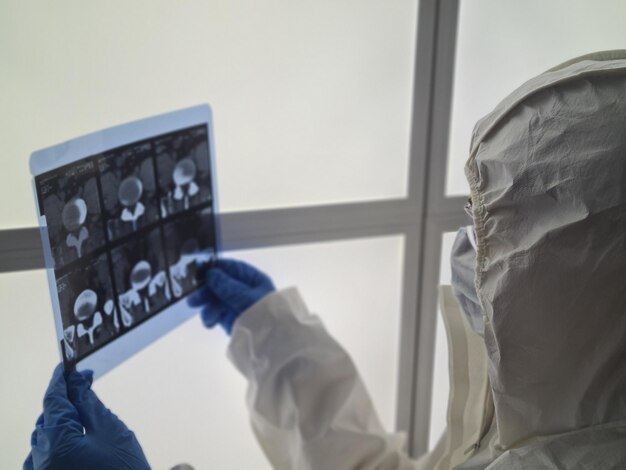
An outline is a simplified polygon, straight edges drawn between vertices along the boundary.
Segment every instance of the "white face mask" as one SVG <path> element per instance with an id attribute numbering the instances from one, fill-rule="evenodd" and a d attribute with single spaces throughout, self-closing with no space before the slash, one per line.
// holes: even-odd
<path id="1" fill-rule="evenodd" d="M 451 256 L 451 266 L 452 278 L 451 282 L 454 293 L 470 325 L 475 332 L 481 336 L 484 336 L 484 326 L 483 313 L 479 302 L 474 283 L 475 275 L 476 247 L 474 234 L 472 226 L 459 228 L 453 246 Z"/>

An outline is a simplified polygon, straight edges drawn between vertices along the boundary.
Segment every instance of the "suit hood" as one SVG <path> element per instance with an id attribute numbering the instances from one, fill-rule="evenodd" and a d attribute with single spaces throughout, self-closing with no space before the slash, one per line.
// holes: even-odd
<path id="1" fill-rule="evenodd" d="M 626 51 L 611 51 L 580 57 L 548 71 L 522 85 L 476 125 L 465 171 L 471 187 L 472 212 L 477 244 L 475 286 L 484 317 L 484 331 L 500 446 L 507 448 L 533 436 L 559 433 L 626 418 Z"/>

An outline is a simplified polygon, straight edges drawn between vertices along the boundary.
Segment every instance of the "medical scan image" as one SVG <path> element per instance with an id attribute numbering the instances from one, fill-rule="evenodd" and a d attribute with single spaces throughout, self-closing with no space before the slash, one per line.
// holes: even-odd
<path id="1" fill-rule="evenodd" d="M 158 221 L 159 215 L 156 181 L 151 148 L 151 144 L 147 142 L 128 146 L 121 149 L 105 153 L 98 161 L 103 200 L 103 211 L 106 217 L 106 228 L 109 240 L 114 240 L 135 232 L 143 227 Z"/>
<path id="2" fill-rule="evenodd" d="M 70 270 L 67 274 L 61 274 L 57 279 L 57 289 L 59 297 L 63 330 L 62 348 L 66 362 L 76 362 L 113 338 L 120 331 L 120 318 L 115 306 L 108 261 L 105 254 L 87 261 L 79 271 Z"/>
<path id="3" fill-rule="evenodd" d="M 52 256 L 46 267 L 53 271 L 63 331 L 58 333 L 66 369 L 114 339 L 139 326 L 198 287 L 198 266 L 214 259 L 217 252 L 209 154 L 208 132 L 205 124 L 128 144 L 89 156 L 35 177 L 37 197 L 48 228 L 41 233 L 48 235 Z"/>
<path id="4" fill-rule="evenodd" d="M 200 126 L 154 140 L 159 184 L 160 188 L 160 209 L 163 217 L 195 207 L 211 201 L 211 178 L 208 154 L 207 131 L 206 126 Z"/>
<path id="5" fill-rule="evenodd" d="M 214 222 L 211 208 L 206 208 L 185 215 L 164 226 L 166 253 L 173 293 L 176 298 L 186 295 L 198 286 L 198 266 L 213 261 L 215 254 Z"/>
<path id="6" fill-rule="evenodd" d="M 111 252 L 115 283 L 118 293 L 118 303 L 123 325 L 127 328 L 136 324 L 156 313 L 169 303 L 171 299 L 171 294 L 164 257 L 160 230 L 157 228 L 149 232 L 140 238 L 132 239 L 117 247 Z"/>
<path id="7" fill-rule="evenodd" d="M 53 261 L 56 269 L 79 259 L 102 246 L 105 242 L 105 238 L 101 218 L 101 207 L 98 195 L 97 181 L 95 172 L 96 168 L 94 162 L 85 162 L 81 164 L 64 167 L 36 179 L 36 188 L 38 192 L 40 204 L 40 211 L 46 218 Z"/>

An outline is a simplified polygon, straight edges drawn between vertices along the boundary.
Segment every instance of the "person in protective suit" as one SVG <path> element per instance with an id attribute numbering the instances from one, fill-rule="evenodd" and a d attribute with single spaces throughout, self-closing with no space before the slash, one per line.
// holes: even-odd
<path id="1" fill-rule="evenodd" d="M 204 287 L 189 298 L 190 305 L 201 308 L 206 326 L 221 324 L 232 336 L 228 355 L 248 381 L 247 401 L 254 431 L 269 461 L 278 469 L 530 469 L 626 469 L 626 51 L 612 51 L 580 57 L 545 72 L 522 85 L 476 125 L 465 171 L 472 190 L 467 208 L 473 224 L 458 231 L 452 254 L 453 287 L 441 289 L 440 296 L 450 345 L 451 393 L 447 430 L 431 452 L 414 461 L 405 453 L 403 436 L 385 432 L 350 355 L 327 333 L 319 318 L 308 311 L 295 288 L 276 292 L 269 277 L 245 263 L 225 259 L 206 273 Z M 89 376 L 72 371 L 66 378 L 58 369 L 44 400 L 44 412 L 37 425 L 25 468 L 149 468 L 137 440 L 114 415 L 108 415 L 91 390 Z M 112 454 L 127 467 L 102 465 L 102 446 L 93 456 L 87 443 L 105 439 Z M 102 428 L 118 432 L 113 442 Z M 72 461 L 75 448 L 83 452 Z M 64 444 L 73 435 L 74 445 Z"/>

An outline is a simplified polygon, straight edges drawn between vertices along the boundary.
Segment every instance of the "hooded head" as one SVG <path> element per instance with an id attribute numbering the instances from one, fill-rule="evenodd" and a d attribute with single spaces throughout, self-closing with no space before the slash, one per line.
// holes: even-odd
<path id="1" fill-rule="evenodd" d="M 626 418 L 626 51 L 614 51 L 581 57 L 534 78 L 515 91 L 476 125 L 465 171 L 471 187 L 472 214 L 476 240 L 475 294 L 481 310 L 500 444 L 507 448 L 531 436 L 551 434 Z"/>

